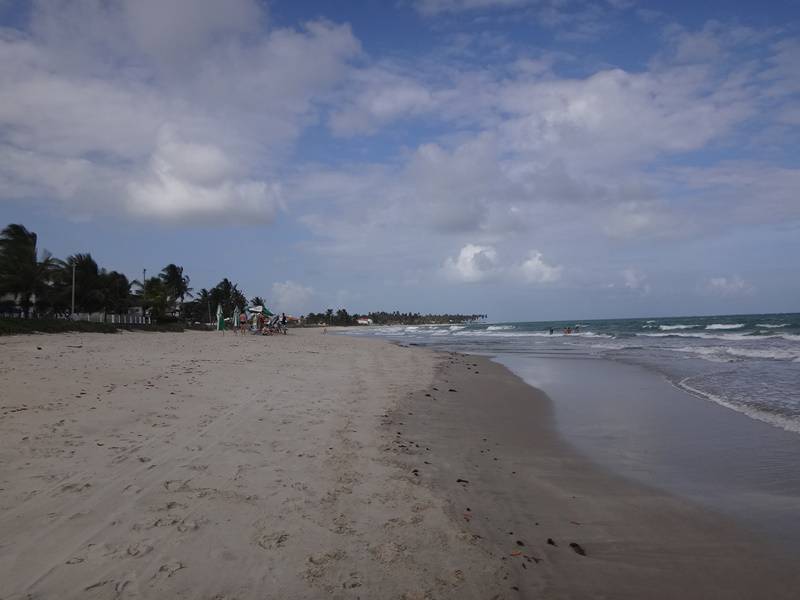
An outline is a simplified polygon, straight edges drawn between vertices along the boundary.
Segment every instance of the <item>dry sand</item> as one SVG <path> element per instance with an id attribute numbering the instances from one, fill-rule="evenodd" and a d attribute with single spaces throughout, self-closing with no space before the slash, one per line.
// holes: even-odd
<path id="1" fill-rule="evenodd" d="M 0 599 L 48 598 L 475 598 L 564 597 L 585 598 L 716 597 L 788 597 L 792 578 L 729 524 L 665 496 L 607 475 L 577 456 L 551 432 L 547 401 L 496 364 L 387 343 L 295 330 L 288 335 L 268 338 L 205 333 L 23 336 L 0 339 Z M 579 542 L 588 556 L 576 555 L 568 543 Z"/>

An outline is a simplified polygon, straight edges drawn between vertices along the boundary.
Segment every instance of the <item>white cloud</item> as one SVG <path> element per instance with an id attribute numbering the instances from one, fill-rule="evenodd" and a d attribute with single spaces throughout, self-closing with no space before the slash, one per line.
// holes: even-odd
<path id="1" fill-rule="evenodd" d="M 470 283 L 486 281 L 495 277 L 499 274 L 499 267 L 497 253 L 494 247 L 471 244 L 466 244 L 455 258 L 448 257 L 445 261 L 444 266 L 445 272 L 452 280 Z"/>
<path id="2" fill-rule="evenodd" d="M 649 241 L 668 232 L 689 236 L 732 231 L 751 224 L 791 225 L 800 219 L 800 170 L 784 159 L 798 119 L 796 67 L 800 45 L 777 34 L 714 22 L 695 30 L 668 26 L 655 57 L 642 56 L 629 71 L 589 58 L 568 64 L 565 52 L 522 45 L 498 28 L 444 40 L 445 48 L 373 57 L 362 52 L 349 27 L 319 20 L 294 28 L 275 28 L 256 0 L 210 1 L 56 0 L 35 2 L 30 31 L 0 31 L 0 201 L 48 203 L 83 216 L 107 212 L 163 221 L 268 222 L 282 211 L 311 230 L 299 246 L 322 266 L 363 269 L 359 276 L 429 283 L 444 271 L 453 280 L 547 283 L 600 266 L 599 280 L 620 282 L 620 265 L 640 263 L 636 256 L 604 264 L 604 252 L 644 252 Z M 413 5 L 424 15 L 464 14 L 485 24 L 493 16 L 468 12 L 507 7 L 497 19 L 525 16 L 555 28 L 581 25 L 587 33 L 613 9 L 626 10 L 632 3 L 501 0 L 421 0 Z M 715 153 L 695 163 L 696 155 L 709 148 L 759 156 L 763 159 L 713 164 Z M 626 289 L 645 291 L 648 283 L 622 275 Z M 548 256 L 529 251 L 532 239 Z M 741 43 L 748 59 L 734 53 Z"/>
<path id="3" fill-rule="evenodd" d="M 490 245 L 479 245 L 470 243 L 462 247 L 457 257 L 448 257 L 444 263 L 444 271 L 448 278 L 454 281 L 466 283 L 476 283 L 502 279 L 511 283 L 543 284 L 558 281 L 561 277 L 563 268 L 559 266 L 548 264 L 541 253 L 535 250 L 530 251 L 522 261 L 515 264 L 511 262 L 501 260 L 496 248 Z"/>
<path id="4" fill-rule="evenodd" d="M 704 288 L 707 293 L 727 297 L 749 295 L 753 294 L 755 290 L 754 287 L 738 276 L 726 277 L 712 277 L 705 283 Z"/>
<path id="5" fill-rule="evenodd" d="M 330 122 L 333 132 L 342 136 L 374 132 L 379 126 L 401 117 L 408 118 L 429 111 L 434 107 L 436 102 L 432 92 L 423 84 L 409 77 L 380 68 L 372 68 L 355 72 L 350 83 L 351 91 L 356 90 L 349 102 L 333 113 Z"/>
<path id="6" fill-rule="evenodd" d="M 312 288 L 290 280 L 274 283 L 272 287 L 272 295 L 274 300 L 273 311 L 285 312 L 296 315 L 303 314 L 309 310 L 311 301 L 313 297 L 314 292 Z"/>
<path id="7" fill-rule="evenodd" d="M 125 210 L 136 216 L 166 220 L 217 219 L 270 221 L 282 204 L 280 182 L 276 177 L 292 144 L 317 115 L 319 102 L 346 79 L 350 60 L 361 51 L 349 28 L 322 21 L 305 24 L 302 30 L 283 29 L 261 30 L 266 18 L 253 0 L 233 0 L 222 4 L 209 0 L 178 0 L 174 2 L 77 0 L 36 3 L 32 12 L 30 32 L 2 32 L 0 45 L 0 155 L 12 161 L 0 167 L 0 188 L 8 199 L 46 199 L 60 203 L 70 212 L 78 209 L 87 214 Z"/>
<path id="8" fill-rule="evenodd" d="M 240 171 L 241 167 L 230 160 L 220 148 L 210 144 L 188 143 L 178 139 L 170 130 L 163 130 L 159 136 L 156 148 L 146 173 L 141 180 L 131 181 L 128 186 L 128 206 L 130 213 L 170 220 L 209 220 L 247 223 L 255 220 L 270 221 L 282 206 L 280 185 L 250 179 Z"/>
<path id="9" fill-rule="evenodd" d="M 627 268 L 622 271 L 622 275 L 625 288 L 639 292 L 644 295 L 650 294 L 651 286 L 647 281 L 647 277 L 637 269 L 633 268 Z"/>
<path id="10" fill-rule="evenodd" d="M 434 16 L 443 13 L 453 12 L 452 13 L 475 10 L 504 8 L 524 6 L 532 3 L 532 0 L 416 0 L 415 5 L 416 9 L 422 14 L 426 16 Z"/>
<path id="11" fill-rule="evenodd" d="M 522 276 L 523 280 L 529 283 L 548 283 L 556 281 L 560 279 L 563 267 L 559 266 L 550 265 L 545 262 L 541 253 L 537 251 L 531 251 L 528 256 L 521 264 L 519 270 Z"/>

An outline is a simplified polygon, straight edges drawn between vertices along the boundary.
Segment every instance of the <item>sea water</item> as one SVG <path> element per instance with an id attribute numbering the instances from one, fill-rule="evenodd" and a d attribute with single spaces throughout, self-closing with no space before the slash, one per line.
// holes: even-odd
<path id="1" fill-rule="evenodd" d="M 676 386 L 690 394 L 767 423 L 800 434 L 800 313 L 747 315 L 570 321 L 543 321 L 441 325 L 368 327 L 351 332 L 358 335 L 378 335 L 448 350 L 497 356 L 518 355 L 545 357 L 603 359 L 636 364 L 658 372 Z"/>

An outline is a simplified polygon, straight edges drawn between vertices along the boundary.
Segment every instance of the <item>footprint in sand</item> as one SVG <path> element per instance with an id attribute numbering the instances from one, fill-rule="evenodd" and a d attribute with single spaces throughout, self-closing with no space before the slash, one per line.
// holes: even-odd
<path id="1" fill-rule="evenodd" d="M 173 561 L 168 563 L 162 564 L 152 578 L 153 579 L 161 577 L 169 578 L 179 571 L 186 568 L 185 564 L 179 561 Z"/>
<path id="2" fill-rule="evenodd" d="M 70 492 L 77 493 L 82 492 L 92 487 L 89 482 L 82 484 L 78 483 L 68 484 L 61 486 L 60 491 L 63 493 Z"/>
<path id="3" fill-rule="evenodd" d="M 264 533 L 256 536 L 255 541 L 256 544 L 263 549 L 268 550 L 283 548 L 286 544 L 290 536 L 284 531 L 278 531 L 280 532 Z"/>
<path id="4" fill-rule="evenodd" d="M 339 561 L 345 558 L 346 554 L 342 550 L 337 550 L 331 552 L 309 556 L 307 560 L 308 564 L 304 574 L 305 579 L 312 581 L 316 580 L 324 576 L 330 563 Z"/>
<path id="5" fill-rule="evenodd" d="M 352 589 L 360 587 L 363 585 L 362 581 L 362 577 L 359 573 L 355 572 L 351 572 L 346 580 L 342 584 L 342 589 Z"/>
<path id="6" fill-rule="evenodd" d="M 406 546 L 392 542 L 388 542 L 379 546 L 371 548 L 370 551 L 377 561 L 384 564 L 391 563 L 404 555 L 406 551 Z"/>
<path id="7" fill-rule="evenodd" d="M 126 554 L 131 557 L 138 558 L 144 556 L 152 551 L 154 547 L 145 541 L 142 541 L 129 545 L 126 550 Z"/>

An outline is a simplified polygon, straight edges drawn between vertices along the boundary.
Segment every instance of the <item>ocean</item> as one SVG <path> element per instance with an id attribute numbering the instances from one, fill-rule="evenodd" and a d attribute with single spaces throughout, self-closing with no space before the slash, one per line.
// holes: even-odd
<path id="1" fill-rule="evenodd" d="M 658 372 L 679 388 L 693 395 L 770 424 L 800 434 L 800 313 L 783 314 L 729 315 L 695 317 L 566 321 L 540 321 L 453 325 L 367 327 L 351 332 L 356 335 L 376 335 L 415 344 L 468 353 L 497 356 L 520 355 L 536 357 L 603 359 L 639 365 Z"/>

